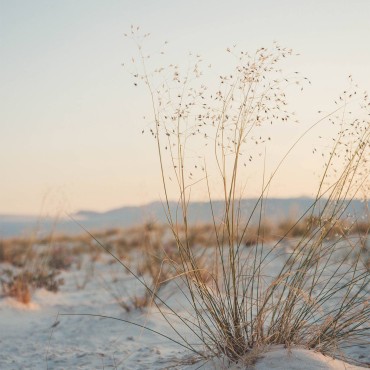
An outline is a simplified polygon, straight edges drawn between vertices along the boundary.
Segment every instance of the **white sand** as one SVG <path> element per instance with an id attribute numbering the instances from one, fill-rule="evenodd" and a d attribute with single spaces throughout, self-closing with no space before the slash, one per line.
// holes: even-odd
<path id="1" fill-rule="evenodd" d="M 25 306 L 8 298 L 0 299 L 0 370 L 21 369 L 127 369 L 133 370 L 146 369 L 196 369 L 203 364 L 184 365 L 184 360 L 190 355 L 183 348 L 170 341 L 151 332 L 119 321 L 86 316 L 61 316 L 57 317 L 58 313 L 88 313 L 112 316 L 146 325 L 152 329 L 175 338 L 174 334 L 161 316 L 152 308 L 145 313 L 137 311 L 127 313 L 122 310 L 104 286 L 104 281 L 123 295 L 140 294 L 143 289 L 117 264 L 110 264 L 104 259 L 96 264 L 95 274 L 84 289 L 76 290 L 76 281 L 83 281 L 85 272 L 73 270 L 63 273 L 66 283 L 57 294 L 41 290 L 37 291 L 30 306 Z M 360 368 L 311 351 L 297 348 L 289 351 L 280 347 L 273 347 L 266 353 L 262 354 L 255 365 L 256 370 L 276 369 L 281 370 L 329 369 L 333 370 L 346 369 L 352 370 Z M 183 307 L 183 300 L 180 295 L 172 290 L 174 286 L 168 285 L 163 295 L 168 297 L 167 302 L 180 311 Z M 216 360 L 207 362 L 199 369 L 240 369 L 246 367 Z M 364 346 L 357 346 L 346 352 L 353 357 L 370 364 L 370 354 Z"/>

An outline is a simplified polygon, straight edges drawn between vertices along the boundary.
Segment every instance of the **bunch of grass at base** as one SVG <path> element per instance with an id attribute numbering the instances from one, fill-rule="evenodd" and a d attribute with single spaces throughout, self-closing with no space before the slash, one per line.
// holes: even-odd
<path id="1" fill-rule="evenodd" d="M 293 52 L 274 43 L 272 51 L 262 47 L 253 54 L 243 51 L 237 53 L 234 47 L 226 50 L 235 57 L 237 65 L 232 72 L 220 76 L 220 87 L 209 94 L 207 85 L 201 82 L 201 58 L 197 55 L 193 67 L 183 71 L 176 65 L 148 72 L 148 58 L 140 44 L 142 40 L 132 27 L 131 36 L 137 45 L 142 72 L 133 74 L 135 81 L 142 82 L 149 91 L 153 112 L 153 126 L 150 131 L 155 140 L 158 151 L 165 199 L 164 208 L 177 250 L 179 263 L 175 265 L 181 289 L 188 303 L 188 315 L 179 313 L 167 305 L 158 306 L 168 323 L 168 312 L 192 333 L 198 344 L 186 339 L 183 329 L 170 325 L 184 347 L 204 356 L 223 355 L 237 362 L 258 348 L 273 344 L 298 345 L 332 353 L 344 343 L 368 342 L 370 328 L 369 281 L 369 272 L 362 260 L 358 241 L 348 237 L 347 232 L 340 232 L 343 218 L 352 199 L 369 190 L 368 174 L 370 122 L 368 118 L 369 108 L 367 93 L 363 94 L 360 108 L 365 111 L 364 117 L 349 115 L 350 100 L 359 93 L 345 91 L 340 98 L 343 104 L 308 128 L 288 150 L 269 177 L 263 162 L 261 194 L 248 219 L 244 222 L 240 204 L 246 168 L 245 158 L 254 158 L 248 152 L 251 145 L 268 142 L 257 133 L 260 126 L 278 121 L 286 123 L 294 115 L 288 111 L 284 88 L 290 84 L 299 86 L 305 80 L 296 76 L 282 76 L 280 62 Z M 314 202 L 302 217 L 285 226 L 281 236 L 276 242 L 266 244 L 264 201 L 281 166 L 306 134 L 324 120 L 329 120 L 338 128 L 332 148 L 326 153 L 323 173 Z M 209 196 L 209 203 L 213 216 L 213 228 L 216 241 L 211 267 L 207 268 L 208 282 L 203 282 L 204 270 L 191 246 L 192 241 L 187 211 L 192 188 L 203 184 Z M 214 215 L 212 191 L 218 178 L 219 193 L 223 194 L 224 210 L 221 218 Z M 193 162 L 195 147 L 201 139 L 208 140 L 213 151 L 210 157 L 206 151 L 199 164 Z M 178 187 L 178 211 L 171 211 L 169 197 L 169 182 L 175 182 Z M 252 217 L 258 217 L 258 227 L 250 249 L 245 248 Z M 297 227 L 305 217 L 315 222 L 297 232 Z M 296 240 L 290 251 L 284 251 L 294 229 Z M 269 267 L 279 258 L 283 264 L 276 270 Z M 196 179 L 195 170 L 200 168 L 204 172 Z M 208 167 L 216 168 L 211 178 Z M 180 233 L 178 227 L 179 222 L 183 225 Z"/>

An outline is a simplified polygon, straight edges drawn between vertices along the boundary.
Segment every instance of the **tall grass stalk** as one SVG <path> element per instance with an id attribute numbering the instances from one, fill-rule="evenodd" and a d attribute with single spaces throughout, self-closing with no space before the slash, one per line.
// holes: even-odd
<path id="1" fill-rule="evenodd" d="M 143 52 L 143 40 L 133 27 L 130 35 L 138 47 L 139 61 L 135 64 L 138 69 L 133 73 L 136 83 L 142 82 L 149 92 L 152 107 L 153 125 L 150 130 L 156 142 L 164 194 L 164 210 L 177 247 L 179 262 L 175 265 L 178 285 L 189 303 L 189 315 L 183 315 L 165 305 L 157 305 L 168 323 L 173 316 L 194 333 L 199 344 L 194 344 L 182 334 L 181 326 L 172 328 L 186 347 L 206 356 L 225 356 L 234 361 L 239 361 L 257 348 L 273 344 L 300 345 L 326 353 L 334 353 L 341 345 L 368 342 L 370 325 L 369 284 L 369 272 L 356 251 L 360 244 L 343 234 L 334 238 L 328 238 L 349 210 L 351 200 L 369 189 L 368 172 L 370 124 L 368 116 L 354 115 L 348 110 L 356 104 L 368 115 L 367 93 L 361 95 L 356 89 L 343 93 L 336 108 L 313 124 L 289 149 L 269 177 L 263 164 L 260 197 L 246 219 L 240 205 L 246 168 L 245 157 L 252 161 L 254 144 L 264 147 L 270 139 L 258 135 L 260 127 L 272 123 L 287 124 L 296 117 L 288 110 L 286 91 L 291 85 L 301 87 L 307 80 L 296 73 L 286 76 L 281 72 L 281 62 L 294 53 L 274 43 L 272 50 L 261 48 L 252 54 L 233 48 L 226 50 L 235 57 L 236 66 L 233 71 L 219 78 L 219 87 L 211 94 L 207 85 L 202 83 L 201 58 L 196 55 L 194 63 L 184 71 L 176 65 L 150 71 L 147 65 L 149 57 Z M 264 203 L 278 171 L 305 135 L 320 123 L 329 120 L 338 128 L 332 145 L 325 157 L 325 165 L 313 204 L 278 241 L 265 245 L 264 240 Z M 188 206 L 194 186 L 204 185 L 208 195 L 216 241 L 211 266 L 207 268 L 208 282 L 204 281 L 204 265 L 200 266 L 197 255 L 190 243 Z M 290 252 L 285 252 L 289 233 L 302 219 L 307 217 L 315 221 L 297 238 Z M 254 219 L 258 219 L 258 235 L 255 247 L 246 249 L 243 243 Z M 221 216 L 213 213 L 214 187 L 216 181 L 225 206 Z M 169 182 L 175 182 L 178 190 L 178 212 L 171 212 Z M 282 260 L 282 266 L 274 274 L 270 267 L 274 260 Z M 214 149 L 201 154 L 193 148 L 208 145 Z M 154 293 L 154 302 L 159 297 Z"/>

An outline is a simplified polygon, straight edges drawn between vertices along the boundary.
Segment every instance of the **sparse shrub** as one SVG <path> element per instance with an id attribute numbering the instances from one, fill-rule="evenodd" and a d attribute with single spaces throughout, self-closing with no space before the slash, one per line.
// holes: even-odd
<path id="1" fill-rule="evenodd" d="M 36 255 L 35 251 L 33 249 L 33 244 L 32 240 L 24 238 L 11 238 L 13 239 L 1 240 L 0 243 L 0 263 L 9 263 L 17 267 L 21 267 L 25 265 L 26 262 L 34 259 Z"/>
<path id="2" fill-rule="evenodd" d="M 275 231 L 273 225 L 269 222 L 265 221 L 258 226 L 254 225 L 250 225 L 245 229 L 241 228 L 238 233 L 243 236 L 242 240 L 242 244 L 243 244 L 247 247 L 255 246 L 259 244 L 263 244 L 279 238 L 279 233 Z"/>
<path id="3" fill-rule="evenodd" d="M 76 258 L 82 252 L 86 253 L 87 249 L 75 249 L 71 247 L 72 242 L 80 243 L 80 237 L 58 236 L 54 237 L 60 241 L 55 243 L 52 234 L 47 237 L 41 238 L 30 237 L 26 238 L 16 238 L 0 241 L 0 263 L 10 263 L 14 268 L 4 270 L 0 271 L 0 278 L 3 295 L 12 297 L 23 303 L 29 303 L 35 290 L 42 288 L 53 292 L 57 292 L 60 286 L 64 283 L 62 279 L 58 277 L 61 270 L 69 269 Z"/>
<path id="4" fill-rule="evenodd" d="M 58 278 L 58 277 L 60 273 L 59 272 L 54 270 L 52 271 L 46 271 L 41 269 L 35 273 L 33 271 L 31 280 L 33 286 L 38 289 L 42 288 L 55 293 L 60 289 L 58 288 L 64 284 L 64 279 L 62 278 Z"/>
<path id="5" fill-rule="evenodd" d="M 110 291 L 113 296 L 116 300 L 117 304 L 126 312 L 128 313 L 134 311 L 134 310 L 138 310 L 142 311 L 149 307 L 153 304 L 153 296 L 147 291 L 140 295 L 127 295 L 127 293 L 124 297 L 120 294 L 118 294 L 110 289 Z"/>
<path id="6" fill-rule="evenodd" d="M 44 257 L 48 266 L 52 270 L 66 270 L 70 268 L 72 264 L 73 260 L 73 255 L 71 255 L 70 250 L 66 246 L 60 245 L 55 245 L 57 246 L 52 245 L 50 249 L 46 251 Z M 43 256 L 40 257 L 43 258 Z"/>
<path id="7" fill-rule="evenodd" d="M 291 237 L 299 237 L 303 235 L 309 231 L 310 227 L 308 223 L 304 221 L 296 224 L 296 220 L 292 219 L 288 219 L 281 222 L 278 226 L 278 232 L 280 236 Z"/>
<path id="8" fill-rule="evenodd" d="M 202 223 L 204 224 L 199 224 L 189 225 L 188 235 L 189 243 L 190 247 L 197 247 L 202 246 L 200 247 L 214 246 L 216 242 L 214 231 L 214 226 L 211 224 Z"/>
<path id="9" fill-rule="evenodd" d="M 1 280 L 3 295 L 8 296 L 14 298 L 20 302 L 24 304 L 28 304 L 31 300 L 31 289 L 29 275 L 25 273 L 23 273 L 13 276 L 12 270 L 6 270 L 3 275 L 5 275 L 5 278 L 2 277 Z"/>
<path id="10" fill-rule="evenodd" d="M 357 221 L 352 224 L 350 228 L 350 233 L 354 234 L 367 235 L 369 234 L 370 226 L 370 221 L 366 222 L 361 222 Z"/>
<path id="11" fill-rule="evenodd" d="M 59 273 L 56 271 L 48 271 L 40 269 L 36 271 L 32 271 L 25 270 L 15 274 L 12 270 L 5 270 L 0 279 L 2 287 L 3 295 L 14 298 L 22 303 L 27 304 L 31 301 L 32 294 L 35 289 L 43 288 L 52 292 L 57 292 L 60 286 L 64 284 L 64 280 L 62 278 L 58 278 Z"/>

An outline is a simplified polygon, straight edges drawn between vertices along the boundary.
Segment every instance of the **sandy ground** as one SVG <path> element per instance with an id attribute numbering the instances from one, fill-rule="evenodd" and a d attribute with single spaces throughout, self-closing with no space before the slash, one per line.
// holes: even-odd
<path id="1" fill-rule="evenodd" d="M 86 271 L 73 269 L 62 273 L 65 283 L 57 294 L 42 289 L 35 292 L 32 302 L 27 307 L 9 298 L 0 298 L 0 370 L 21 369 L 130 369 L 134 370 L 145 369 L 241 369 L 247 367 L 218 360 L 193 363 L 196 359 L 179 345 L 154 333 L 118 320 L 84 315 L 89 314 L 110 316 L 144 325 L 163 334 L 174 337 L 173 332 L 154 308 L 143 311 L 134 310 L 128 313 L 121 308 L 107 287 L 123 296 L 140 295 L 143 291 L 136 281 L 118 265 L 110 263 L 108 259 L 103 258 L 95 264 L 95 272 L 83 289 L 76 288 L 84 279 Z M 326 369 L 347 369 L 352 370 L 361 368 L 313 352 L 298 348 L 289 350 L 279 347 L 273 347 L 260 354 L 254 366 L 255 370 L 277 369 L 281 370 Z M 168 297 L 167 302 L 180 311 L 183 307 L 183 300 L 170 283 L 163 294 Z M 347 354 L 370 365 L 370 354 L 367 347 L 358 346 L 351 349 Z M 75 316 L 64 316 L 60 314 L 79 314 Z"/>

